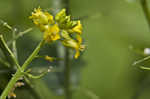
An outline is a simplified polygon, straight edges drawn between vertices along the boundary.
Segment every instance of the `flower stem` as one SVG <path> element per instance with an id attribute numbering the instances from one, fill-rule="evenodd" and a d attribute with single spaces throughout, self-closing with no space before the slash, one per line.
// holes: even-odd
<path id="1" fill-rule="evenodd" d="M 21 68 L 22 68 L 23 72 L 31 62 L 36 56 L 39 52 L 42 46 L 44 45 L 45 41 L 43 39 L 32 53 L 27 59 L 24 63 Z"/>
<path id="2" fill-rule="evenodd" d="M 15 39 L 12 43 L 12 51 L 14 55 L 16 58 L 16 60 L 18 60 L 18 56 L 16 44 L 16 40 Z M 15 28 L 14 27 L 12 34 L 12 38 L 15 38 L 16 37 L 16 33 L 17 29 Z"/>
<path id="3" fill-rule="evenodd" d="M 22 77 L 22 73 L 19 68 L 16 73 L 13 75 L 12 79 L 11 79 L 6 87 L 2 93 L 0 97 L 0 99 L 6 99 L 6 98 L 13 87 L 18 79 L 21 77 Z"/>
<path id="4" fill-rule="evenodd" d="M 23 75 L 23 73 L 27 67 L 39 52 L 41 48 L 45 41 L 43 39 L 32 53 L 27 59 L 19 70 L 18 68 L 17 71 L 13 76 L 6 87 L 2 93 L 2 96 L 1 94 L 0 99 L 6 99 L 6 98 L 8 95 L 10 91 L 13 87 L 18 79 L 22 77 Z"/>
<path id="5" fill-rule="evenodd" d="M 20 69 L 20 66 L 16 58 L 12 52 L 7 45 L 2 35 L 0 35 L 0 47 L 6 57 L 8 61 L 11 65 L 11 66 L 16 65 L 18 69 L 19 67 Z"/>
<path id="6" fill-rule="evenodd" d="M 66 49 L 66 53 L 65 62 L 64 75 L 65 76 L 64 81 L 65 95 L 66 99 L 71 99 L 72 97 L 71 84 L 70 80 L 71 76 L 70 78 L 71 74 L 71 70 L 70 63 L 70 54 L 69 49 Z"/>

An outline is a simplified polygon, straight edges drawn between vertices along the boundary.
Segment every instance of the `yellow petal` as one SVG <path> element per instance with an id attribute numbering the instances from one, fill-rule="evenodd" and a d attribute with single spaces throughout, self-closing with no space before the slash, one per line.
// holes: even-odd
<path id="1" fill-rule="evenodd" d="M 55 24 L 54 25 L 49 27 L 47 31 L 44 32 L 44 40 L 46 40 L 48 42 L 54 41 L 60 39 L 59 31 L 60 31 L 58 26 L 59 25 Z"/>
<path id="2" fill-rule="evenodd" d="M 45 12 L 46 17 L 47 16 L 49 24 L 53 24 L 54 22 L 53 16 L 47 12 Z"/>
<path id="3" fill-rule="evenodd" d="M 80 51 L 78 50 L 76 50 L 75 56 L 74 56 L 76 60 L 80 55 Z"/>
<path id="4" fill-rule="evenodd" d="M 79 35 L 77 35 L 76 39 L 77 39 L 79 46 L 82 42 L 82 37 Z"/>
<path id="5" fill-rule="evenodd" d="M 82 25 L 80 21 L 78 21 L 78 23 L 72 30 L 77 33 L 80 34 L 82 34 Z"/>
<path id="6" fill-rule="evenodd" d="M 37 25 L 41 24 L 39 25 L 43 24 L 42 25 L 54 23 L 53 16 L 47 12 L 44 12 L 40 9 L 42 8 L 37 8 L 39 9 L 35 9 L 33 13 L 32 11 L 32 16 L 28 17 L 31 19 L 32 19 L 35 24 Z"/>
<path id="7" fill-rule="evenodd" d="M 66 39 L 62 41 L 63 45 L 67 47 L 73 48 L 74 49 L 78 49 L 79 48 L 78 44 L 75 40 L 71 39 L 67 39 L 66 41 Z"/>

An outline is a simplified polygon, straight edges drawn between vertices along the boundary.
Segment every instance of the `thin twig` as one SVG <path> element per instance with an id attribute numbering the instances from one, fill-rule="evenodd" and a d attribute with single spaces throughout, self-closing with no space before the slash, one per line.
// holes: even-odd
<path id="1" fill-rule="evenodd" d="M 0 18 L 0 23 L 7 28 L 12 31 L 13 29 L 9 24 L 1 19 Z"/>
<path id="2" fill-rule="evenodd" d="M 15 39 L 12 43 L 12 51 L 14 54 L 14 55 L 18 61 L 17 50 L 16 45 L 16 41 Z M 15 27 L 12 34 L 12 38 L 15 38 L 16 37 L 16 33 L 17 29 Z"/>
<path id="3" fill-rule="evenodd" d="M 140 68 L 146 70 L 150 70 L 150 67 L 140 66 Z"/>
<path id="4" fill-rule="evenodd" d="M 7 59 L 12 66 L 14 66 L 14 64 L 18 67 L 16 68 L 20 68 L 20 66 L 17 60 L 16 59 L 16 58 L 12 52 L 7 45 L 2 35 L 0 35 L 0 47 Z"/>
<path id="5" fill-rule="evenodd" d="M 24 74 L 23 72 L 26 70 L 27 66 L 29 66 L 29 65 L 35 57 L 39 52 L 41 48 L 45 42 L 46 41 L 42 40 L 32 53 L 27 59 L 21 67 L 20 69 L 17 69 L 17 71 L 13 76 L 6 87 L 2 93 L 2 96 L 1 94 L 0 99 L 6 99 L 6 98 L 8 95 L 10 91 L 13 87 L 15 84 L 17 80 L 18 82 L 18 79 L 22 77 Z M 1 38 L 3 37 L 1 36 L 0 36 Z"/>
<path id="6" fill-rule="evenodd" d="M 33 30 L 33 28 L 30 28 L 22 32 L 19 32 L 18 35 L 17 34 L 14 38 L 7 42 L 7 43 L 9 46 L 12 42 L 13 44 L 13 40 L 14 41 L 26 34 Z"/>
<path id="7" fill-rule="evenodd" d="M 138 64 L 149 59 L 150 59 L 150 56 L 148 56 L 144 58 L 136 61 L 133 63 L 133 66 Z"/>

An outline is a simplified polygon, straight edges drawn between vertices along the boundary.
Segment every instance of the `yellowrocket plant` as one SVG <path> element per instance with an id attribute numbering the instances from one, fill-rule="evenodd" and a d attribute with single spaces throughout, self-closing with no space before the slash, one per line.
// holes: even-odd
<path id="1" fill-rule="evenodd" d="M 80 21 L 80 20 L 75 21 L 71 19 L 71 16 L 67 16 L 66 14 L 66 10 L 64 9 L 63 9 L 55 15 L 57 16 L 52 16 L 50 13 L 42 11 L 42 9 L 40 8 L 36 9 L 35 9 L 31 16 L 28 18 L 32 19 L 34 24 L 44 33 L 43 35 L 43 39 L 48 43 L 54 42 L 58 40 L 64 45 L 64 46 L 69 47 L 75 50 L 76 52 L 74 56 L 76 58 L 78 58 L 80 54 L 80 51 L 83 51 L 85 47 L 82 44 L 82 36 L 81 38 L 82 30 L 82 25 Z"/>
<path id="2" fill-rule="evenodd" d="M 16 95 L 14 92 L 14 91 L 16 87 L 19 87 L 24 84 L 17 81 L 21 78 L 26 78 L 26 76 L 30 78 L 34 78 L 36 79 L 41 77 L 51 70 L 49 70 L 37 76 L 35 76 L 29 73 L 30 70 L 27 68 L 32 61 L 37 57 L 41 57 L 50 62 L 52 62 L 55 60 L 57 60 L 57 58 L 51 57 L 47 55 L 46 56 L 42 56 L 38 55 L 40 50 L 45 43 L 52 43 L 56 41 L 58 41 L 62 43 L 65 47 L 71 48 L 76 51 L 75 52 L 74 58 L 76 59 L 80 56 L 80 52 L 84 50 L 85 46 L 82 43 L 82 36 L 81 38 L 82 32 L 82 25 L 80 21 L 81 20 L 72 20 L 70 15 L 67 15 L 65 9 L 63 9 L 54 16 L 49 13 L 46 11 L 42 11 L 42 9 L 40 8 L 34 9 L 34 12 L 31 13 L 33 14 L 29 17 L 33 22 L 40 30 L 42 33 L 43 31 L 43 38 L 31 54 L 25 61 L 22 66 L 19 63 L 13 52 L 10 50 L 2 35 L 0 35 L 0 48 L 5 51 L 6 56 L 8 56 L 14 67 L 15 65 L 17 68 L 16 72 L 8 83 L 6 87 L 3 91 L 0 97 L 0 99 L 6 99 L 6 97 L 16 97 Z"/>

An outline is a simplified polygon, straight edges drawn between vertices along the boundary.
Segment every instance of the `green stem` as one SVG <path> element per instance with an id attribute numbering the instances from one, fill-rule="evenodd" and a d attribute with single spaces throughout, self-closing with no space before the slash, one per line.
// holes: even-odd
<path id="1" fill-rule="evenodd" d="M 14 37 L 9 41 L 6 43 L 9 45 L 13 43 L 13 41 L 14 41 L 28 33 L 33 30 L 33 28 L 29 28 L 29 29 L 24 30 L 26 31 L 20 32 Z"/>
<path id="2" fill-rule="evenodd" d="M 27 59 L 19 70 L 18 68 L 17 71 L 13 76 L 12 79 L 11 79 L 6 87 L 2 93 L 2 96 L 1 94 L 0 99 L 6 99 L 6 98 L 8 95 L 10 91 L 13 87 L 17 80 L 23 76 L 23 73 L 27 67 L 35 57 L 38 53 L 40 50 L 40 49 L 44 43 L 45 42 L 43 39 L 32 53 Z"/>
<path id="3" fill-rule="evenodd" d="M 15 39 L 12 43 L 12 51 L 14 54 L 14 55 L 18 61 L 17 49 L 16 46 L 16 41 Z M 15 38 L 16 37 L 16 33 L 17 29 L 15 27 L 12 33 L 12 38 Z"/>
<path id="4" fill-rule="evenodd" d="M 11 26 L 6 22 L 1 19 L 0 18 L 0 23 L 7 28 L 12 31 L 13 30 Z"/>
<path id="5" fill-rule="evenodd" d="M 70 80 L 71 76 L 70 78 L 71 74 L 70 60 L 70 56 L 69 58 L 70 54 L 69 49 L 66 49 L 65 63 L 64 74 L 65 78 L 64 83 L 65 95 L 66 99 L 71 99 L 72 97 L 71 84 Z"/>
<path id="6" fill-rule="evenodd" d="M 140 0 L 141 5 L 144 13 L 149 26 L 150 29 L 150 13 L 149 13 L 147 0 Z"/>
<path id="7" fill-rule="evenodd" d="M 18 79 L 21 77 L 22 77 L 22 73 L 19 68 L 16 73 L 13 75 L 12 79 L 11 79 L 6 87 L 2 93 L 0 97 L 0 99 L 6 99 L 6 98 L 13 87 Z"/>
<path id="8" fill-rule="evenodd" d="M 36 56 L 39 52 L 42 46 L 43 46 L 45 42 L 46 41 L 42 40 L 33 52 L 27 59 L 22 66 L 21 69 L 24 71 L 26 68 Z"/>
<path id="9" fill-rule="evenodd" d="M 0 47 L 3 52 L 5 55 L 7 59 L 12 66 L 15 64 L 17 67 L 18 68 L 20 68 L 20 66 L 16 58 L 7 45 L 2 35 L 0 35 Z"/>

